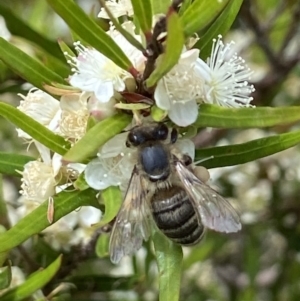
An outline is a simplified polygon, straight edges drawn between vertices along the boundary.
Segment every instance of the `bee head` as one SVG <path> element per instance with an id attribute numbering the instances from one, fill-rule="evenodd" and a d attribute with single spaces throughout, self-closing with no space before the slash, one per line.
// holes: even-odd
<path id="1" fill-rule="evenodd" d="M 154 126 L 153 125 L 147 126 L 136 127 L 132 129 L 129 133 L 127 137 L 126 145 L 127 147 L 134 146 L 136 147 L 144 143 L 151 141 L 162 141 L 167 139 L 169 131 L 167 126 L 163 123 L 159 123 Z"/>

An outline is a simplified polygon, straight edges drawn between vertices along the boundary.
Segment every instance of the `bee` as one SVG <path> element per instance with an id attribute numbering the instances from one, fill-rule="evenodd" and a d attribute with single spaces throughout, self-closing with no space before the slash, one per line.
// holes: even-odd
<path id="1" fill-rule="evenodd" d="M 239 216 L 233 207 L 221 196 L 214 190 L 199 179 L 193 171 L 192 160 L 189 156 L 180 152 L 175 145 L 178 135 L 176 130 L 172 129 L 170 133 L 168 127 L 163 123 L 143 125 L 131 129 L 127 137 L 126 146 L 137 148 L 138 158 L 133 170 L 126 194 L 115 221 L 110 238 L 109 250 L 112 263 L 118 263 L 123 256 L 132 254 L 142 246 L 143 240 L 148 240 L 151 232 L 151 225 L 153 221 L 161 232 L 171 240 L 181 245 L 187 246 L 196 244 L 200 241 L 206 228 L 212 229 L 219 232 L 238 232 L 241 228 Z"/>

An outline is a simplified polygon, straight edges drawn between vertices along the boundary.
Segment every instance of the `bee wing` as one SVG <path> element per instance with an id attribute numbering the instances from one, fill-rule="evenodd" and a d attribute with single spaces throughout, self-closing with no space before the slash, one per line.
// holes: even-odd
<path id="1" fill-rule="evenodd" d="M 149 238 L 151 230 L 150 219 L 151 214 L 148 203 L 146 199 L 148 193 L 143 183 L 143 179 L 139 176 L 138 169 L 135 167 L 132 173 L 128 189 L 112 230 L 109 247 L 111 261 L 114 263 L 118 263 L 124 255 L 130 255 L 139 249 L 142 245 L 144 239 L 146 240 Z"/>
<path id="2" fill-rule="evenodd" d="M 230 203 L 221 196 L 214 190 L 199 179 L 181 162 L 178 160 L 174 160 L 175 168 L 178 176 L 201 218 L 203 225 L 219 232 L 236 232 L 241 229 L 241 225 L 238 213 L 236 211 L 230 204 Z"/>

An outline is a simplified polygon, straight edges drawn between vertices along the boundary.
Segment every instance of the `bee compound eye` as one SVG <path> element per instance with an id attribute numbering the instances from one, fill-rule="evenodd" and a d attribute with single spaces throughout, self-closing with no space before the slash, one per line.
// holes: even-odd
<path id="1" fill-rule="evenodd" d="M 156 130 L 155 135 L 158 140 L 163 140 L 167 139 L 169 130 L 168 131 L 168 127 L 164 124 L 162 123 L 160 124 L 159 124 Z"/>
<path id="2" fill-rule="evenodd" d="M 139 134 L 140 133 L 130 132 L 128 135 L 126 143 L 126 146 L 131 146 L 129 145 L 137 146 L 143 143 L 145 139 L 144 139 L 143 135 Z"/>

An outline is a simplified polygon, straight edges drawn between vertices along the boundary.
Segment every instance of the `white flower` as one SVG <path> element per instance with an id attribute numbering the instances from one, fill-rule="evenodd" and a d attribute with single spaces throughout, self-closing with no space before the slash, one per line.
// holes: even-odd
<path id="1" fill-rule="evenodd" d="M 146 58 L 143 54 L 143 53 L 130 43 L 127 40 L 119 31 L 117 31 L 113 25 L 111 25 L 109 31 L 107 32 L 120 47 L 129 59 L 136 70 L 142 73 L 144 69 L 146 60 Z M 122 23 L 122 27 L 128 32 L 139 42 L 142 43 L 142 40 L 140 35 L 136 35 L 135 32 L 135 28 L 136 30 L 134 23 L 130 21 L 125 21 L 127 22 Z M 129 73 L 128 76 L 126 77 L 129 77 Z"/>
<path id="2" fill-rule="evenodd" d="M 199 55 L 199 50 L 193 49 L 194 50 L 189 50 L 182 53 L 178 63 L 161 79 L 159 81 L 155 90 L 154 96 L 157 106 L 162 109 L 168 111 L 169 118 L 176 124 L 180 126 L 187 126 L 195 122 L 198 115 L 197 99 L 201 97 L 203 93 L 203 84 L 204 82 L 202 77 L 195 66 Z"/>
<path id="3" fill-rule="evenodd" d="M 21 186 L 22 190 L 20 192 L 21 194 L 32 201 L 40 203 L 44 201 L 55 194 L 55 190 L 56 182 L 55 178 L 57 174 L 57 170 L 55 173 L 53 166 L 44 162 L 38 161 L 31 161 L 25 164 L 24 169 L 22 173 L 22 182 Z"/>
<path id="4" fill-rule="evenodd" d="M 213 45 L 211 55 L 208 59 L 207 64 L 200 59 L 198 60 L 196 64 L 198 72 L 202 75 L 205 81 L 203 98 L 203 102 L 223 106 L 232 107 L 249 106 L 253 98 L 248 96 L 255 90 L 253 85 L 249 85 L 248 81 L 250 78 L 252 73 L 249 68 L 245 65 L 245 61 L 240 57 L 235 54 L 227 58 L 229 55 L 232 43 L 224 45 L 221 39 L 222 38 L 219 34 L 218 40 L 213 39 Z"/>
<path id="5" fill-rule="evenodd" d="M 51 225 L 43 231 L 45 240 L 53 249 L 58 250 L 64 250 L 69 251 L 73 237 L 73 235 L 74 229 L 77 224 L 78 217 L 77 216 L 77 212 L 73 211 L 63 217 L 55 223 Z"/>
<path id="6" fill-rule="evenodd" d="M 99 222 L 102 216 L 102 212 L 97 208 L 90 206 L 83 206 L 77 213 L 78 221 L 78 225 L 77 229 L 75 229 L 72 239 L 71 243 L 74 245 L 82 244 L 85 245 L 88 243 L 94 234 L 95 233 L 95 229 L 91 226 Z"/>
<path id="7" fill-rule="evenodd" d="M 74 43 L 76 51 L 78 52 L 78 57 L 69 57 L 68 63 L 75 67 L 71 70 L 75 73 L 70 77 L 69 81 L 71 85 L 80 89 L 83 91 L 94 92 L 97 99 L 101 102 L 108 102 L 114 94 L 114 91 L 122 92 L 125 88 L 125 84 L 122 78 L 130 74 L 122 69 L 109 59 L 95 49 L 85 47 L 78 42 Z"/>
<path id="8" fill-rule="evenodd" d="M 105 2 L 107 7 L 111 12 L 115 18 L 120 18 L 118 17 L 126 15 L 129 16 L 133 16 L 133 8 L 131 2 L 131 0 L 119 0 L 118 2 L 115 0 L 110 0 Z M 109 19 L 109 18 L 104 8 L 101 8 L 100 12 L 98 15 L 99 18 Z"/>
<path id="9" fill-rule="evenodd" d="M 137 148 L 128 148 L 125 143 L 128 133 L 122 133 L 109 140 L 101 149 L 97 158 L 88 163 L 85 170 L 85 178 L 89 186 L 97 190 L 102 190 L 112 186 L 119 186 L 122 191 L 125 192 L 129 183 L 134 166 L 137 162 Z M 195 148 L 192 141 L 184 139 L 179 139 L 175 145 L 181 152 L 189 155 L 193 161 L 195 153 Z"/>
<path id="10" fill-rule="evenodd" d="M 60 114 L 61 113 L 59 101 L 54 98 L 48 94 L 38 89 L 34 88 L 28 92 L 27 96 L 19 95 L 24 99 L 20 101 L 20 105 L 17 107 L 19 110 L 27 115 L 54 132 L 57 132 L 59 124 Z M 31 139 L 31 137 L 21 129 L 17 129 L 18 136 L 27 139 Z"/>
<path id="11" fill-rule="evenodd" d="M 88 101 L 87 106 L 89 113 L 99 121 L 104 119 L 114 114 L 116 110 L 115 111 L 114 105 L 116 104 L 116 100 L 112 97 L 109 101 L 110 102 L 104 103 L 100 102 L 95 96 L 94 94 L 91 94 Z"/>
<path id="12" fill-rule="evenodd" d="M 0 37 L 1 37 L 6 40 L 10 40 L 11 36 L 11 34 L 7 28 L 5 20 L 2 15 L 1 17 L 0 15 Z"/>
<path id="13" fill-rule="evenodd" d="M 135 163 L 136 153 L 136 149 L 127 148 L 125 144 L 128 133 L 121 133 L 110 140 L 105 144 L 103 146 L 98 154 L 98 158 L 91 161 L 87 164 L 85 171 L 85 178 L 89 186 L 97 190 L 101 190 L 105 189 L 110 186 L 119 186 L 125 190 L 128 184 Z"/>
<path id="14" fill-rule="evenodd" d="M 5 289 L 1 289 L 0 291 L 0 295 L 3 296 L 5 292 L 9 290 L 11 288 L 13 288 L 20 285 L 24 283 L 26 279 L 25 276 L 25 275 L 21 269 L 17 266 L 11 266 L 11 277 L 9 287 Z M 5 268 L 6 267 L 0 267 L 0 276 L 2 274 Z"/>
<path id="15" fill-rule="evenodd" d="M 45 234 L 45 239 L 54 249 L 59 250 L 69 250 L 71 246 L 81 244 L 87 244 L 93 236 L 95 229 L 91 226 L 99 222 L 103 213 L 100 210 L 94 207 L 90 206 L 85 206 L 75 211 L 74 211 L 63 217 L 58 221 L 43 231 Z"/>
<path id="16" fill-rule="evenodd" d="M 87 93 L 76 93 L 72 94 L 68 94 L 61 97 L 60 104 L 61 109 L 62 113 L 61 112 L 60 129 L 60 133 L 65 137 L 69 139 L 74 139 L 78 140 L 85 134 L 88 120 L 89 116 L 89 111 L 87 105 L 89 94 Z"/>
<path id="17" fill-rule="evenodd" d="M 76 179 L 83 170 L 85 166 L 81 164 L 70 163 L 66 166 L 62 166 L 62 156 L 56 153 L 51 157 L 50 150 L 44 146 L 36 142 L 36 144 L 41 156 L 41 160 L 30 161 L 24 165 L 24 170 L 21 172 L 22 176 L 21 183 L 22 181 L 20 193 L 24 198 L 21 199 L 22 205 L 21 213 L 24 215 L 28 214 L 46 200 L 48 200 L 48 208 L 47 217 L 50 223 L 52 223 L 54 214 L 53 197 L 55 194 L 65 189 L 72 184 L 72 180 Z"/>

